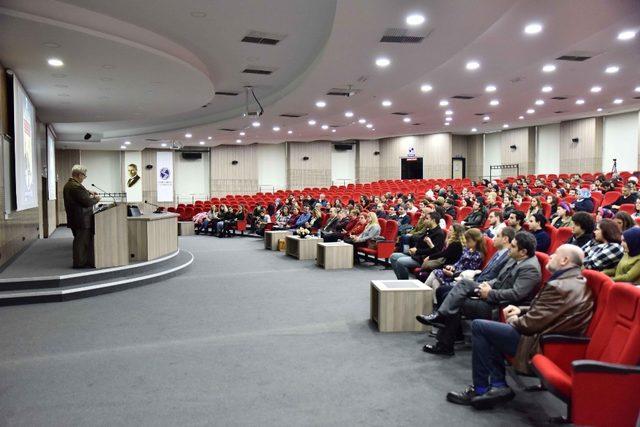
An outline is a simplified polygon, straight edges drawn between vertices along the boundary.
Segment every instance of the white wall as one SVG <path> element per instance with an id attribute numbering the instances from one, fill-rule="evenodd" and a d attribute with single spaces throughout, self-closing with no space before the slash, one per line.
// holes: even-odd
<path id="1" fill-rule="evenodd" d="M 270 192 L 273 190 L 287 189 L 286 174 L 287 167 L 286 160 L 285 143 L 279 144 L 258 144 L 257 149 L 258 177 L 258 185 L 262 186 L 260 191 L 265 192 Z"/>
<path id="2" fill-rule="evenodd" d="M 501 157 L 501 136 L 500 132 L 485 134 L 484 144 L 483 169 L 483 176 L 489 177 L 490 171 L 489 166 L 496 165 L 502 164 Z M 491 177 L 501 177 L 500 171 L 494 171 Z"/>
<path id="3" fill-rule="evenodd" d="M 639 131 L 639 112 L 634 112 L 604 117 L 604 128 L 602 166 L 603 171 L 607 172 L 611 170 L 614 158 L 617 159 L 617 167 L 618 171 L 633 171 L 638 170 L 638 153 Z"/>
<path id="4" fill-rule="evenodd" d="M 536 168 L 536 174 L 558 174 L 560 167 L 560 160 L 559 156 L 560 152 L 560 123 L 542 126 L 538 126 L 537 131 Z"/>
<path id="5" fill-rule="evenodd" d="M 121 162 L 121 153 L 118 151 L 110 151 L 89 150 L 80 152 L 80 163 L 87 168 L 87 178 L 84 183 L 84 186 L 91 191 L 99 191 L 90 186 L 94 184 L 107 192 L 123 192 L 123 185 L 124 177 Z"/>
<path id="6" fill-rule="evenodd" d="M 353 149 L 344 151 L 337 151 L 333 146 L 331 153 L 331 176 L 333 185 L 345 185 L 351 183 L 355 183 L 356 173 L 356 148 L 354 144 Z"/>
<path id="7" fill-rule="evenodd" d="M 201 159 L 195 160 L 184 160 L 180 152 L 174 152 L 174 192 L 177 203 L 191 203 L 197 200 L 208 200 L 210 196 L 209 161 L 209 153 L 202 153 Z"/>

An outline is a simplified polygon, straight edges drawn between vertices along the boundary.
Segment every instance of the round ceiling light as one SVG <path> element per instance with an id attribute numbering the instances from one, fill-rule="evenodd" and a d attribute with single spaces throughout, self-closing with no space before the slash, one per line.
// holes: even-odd
<path id="1" fill-rule="evenodd" d="M 412 122 L 411 121 L 411 118 L 409 117 L 404 117 L 403 120 L 403 122 L 408 123 Z"/>
<path id="2" fill-rule="evenodd" d="M 390 107 L 392 104 L 393 103 L 389 100 L 383 100 L 381 103 L 382 106 L 385 107 Z"/>
<path id="3" fill-rule="evenodd" d="M 187 138 L 191 138 L 192 136 L 192 134 L 190 133 L 186 133 L 184 136 Z"/>
<path id="4" fill-rule="evenodd" d="M 542 71 L 546 73 L 548 73 L 552 72 L 556 70 L 556 66 L 553 64 L 546 64 L 542 67 Z"/>
<path id="5" fill-rule="evenodd" d="M 310 120 L 308 120 L 308 125 L 313 126 L 317 125 L 316 124 L 316 121 L 312 119 Z"/>
<path id="6" fill-rule="evenodd" d="M 56 67 L 60 67 L 64 65 L 63 61 L 57 58 L 49 58 L 47 61 L 47 63 L 51 66 Z"/>
<path id="7" fill-rule="evenodd" d="M 405 22 L 406 20 L 407 25 L 414 26 L 418 26 L 424 23 L 426 19 L 425 19 L 424 15 L 418 14 L 412 14 L 407 16 Z"/>
<path id="8" fill-rule="evenodd" d="M 535 105 L 542 106 L 540 105 L 544 105 L 545 102 L 543 101 L 545 100 L 539 99 L 535 101 Z"/>
<path id="9" fill-rule="evenodd" d="M 624 41 L 632 39 L 636 36 L 636 31 L 632 30 L 625 30 L 627 31 L 623 31 L 618 34 L 617 39 L 620 40 Z"/>
<path id="10" fill-rule="evenodd" d="M 384 68 L 390 65 L 391 62 L 388 58 L 384 57 L 380 57 L 376 59 L 375 64 L 379 67 Z"/>
<path id="11" fill-rule="evenodd" d="M 595 93 L 597 93 L 601 92 L 602 88 L 599 86 L 593 86 L 590 90 L 590 92 Z"/>
<path id="12" fill-rule="evenodd" d="M 466 69 L 471 71 L 476 70 L 480 68 L 480 63 L 477 61 L 473 60 L 468 62 L 467 62 L 465 66 Z"/>
<path id="13" fill-rule="evenodd" d="M 447 106 L 449 105 L 449 101 L 445 100 L 440 100 L 439 103 L 440 106 Z"/>
<path id="14" fill-rule="evenodd" d="M 541 91 L 547 93 L 552 91 L 553 89 L 553 87 L 549 85 L 547 85 L 542 87 Z"/>
<path id="15" fill-rule="evenodd" d="M 423 84 L 420 89 L 421 89 L 422 92 L 428 92 L 432 91 L 433 87 L 429 84 Z"/>
<path id="16" fill-rule="evenodd" d="M 326 106 L 326 102 L 321 100 L 315 103 L 316 107 L 320 108 L 324 108 Z"/>
<path id="17" fill-rule="evenodd" d="M 610 65 L 605 69 L 605 73 L 610 74 L 614 74 L 618 72 L 619 70 L 619 66 L 615 65 Z"/>
<path id="18" fill-rule="evenodd" d="M 261 123 L 258 121 L 254 121 L 252 124 L 253 127 L 257 128 L 261 126 Z"/>
<path id="19" fill-rule="evenodd" d="M 344 114 L 345 117 L 349 118 L 354 116 L 354 113 L 351 111 L 346 111 Z"/>
<path id="20" fill-rule="evenodd" d="M 485 87 L 485 91 L 491 93 L 496 91 L 497 89 L 495 85 L 488 85 Z"/>
<path id="21" fill-rule="evenodd" d="M 538 34 L 542 31 L 543 27 L 540 23 L 531 23 L 527 25 L 526 25 L 524 29 L 524 33 L 530 35 Z"/>

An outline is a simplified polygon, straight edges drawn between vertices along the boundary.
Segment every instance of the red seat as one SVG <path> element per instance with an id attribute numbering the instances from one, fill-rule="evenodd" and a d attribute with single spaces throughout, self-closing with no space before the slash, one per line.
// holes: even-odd
<path id="1" fill-rule="evenodd" d="M 631 426 L 636 423 L 640 406 L 640 367 L 636 365 L 640 362 L 640 288 L 627 284 L 615 283 L 611 288 L 604 308 L 591 337 L 575 337 L 552 335 L 542 337 L 543 353 L 535 355 L 532 360 L 533 368 L 549 391 L 569 404 L 569 417 L 572 422 L 579 425 L 602 426 Z M 555 351 L 553 357 L 545 350 L 551 346 L 557 346 L 562 351 Z M 560 367 L 570 364 L 571 368 L 568 373 Z"/>
<path id="2" fill-rule="evenodd" d="M 557 229 L 552 225 L 548 223 L 546 224 L 545 225 L 545 230 L 549 235 L 550 239 L 550 243 L 549 247 L 546 252 L 547 254 L 551 254 L 555 252 L 555 249 L 560 245 L 557 245 L 558 233 L 558 229 Z"/>
<path id="3" fill-rule="evenodd" d="M 601 206 L 605 206 L 609 205 L 613 203 L 621 196 L 621 192 L 617 191 L 610 191 L 606 193 L 605 194 L 601 202 Z"/>
<path id="4" fill-rule="evenodd" d="M 552 242 L 547 253 L 551 254 L 556 251 L 558 247 L 566 243 L 573 234 L 573 229 L 570 227 L 562 227 L 557 229 L 556 234 L 555 241 Z"/>
<path id="5" fill-rule="evenodd" d="M 619 211 L 621 211 L 629 213 L 630 215 L 634 213 L 635 213 L 635 205 L 633 204 L 627 203 L 629 204 L 624 204 L 620 205 Z"/>
<path id="6" fill-rule="evenodd" d="M 395 249 L 396 239 L 398 231 L 398 223 L 394 220 L 387 221 L 383 219 L 378 219 L 381 227 L 381 236 L 385 239 L 382 241 L 377 241 L 373 247 L 360 247 L 357 252 L 365 254 L 365 257 L 369 255 L 373 256 L 375 264 L 378 264 L 378 259 L 383 259 L 388 262 Z"/>
<path id="7" fill-rule="evenodd" d="M 493 244 L 493 240 L 487 236 L 485 234 L 484 238 L 486 250 L 486 252 L 485 256 L 483 260 L 482 268 L 483 270 L 486 266 L 488 262 L 495 253 L 496 249 Z"/>
<path id="8" fill-rule="evenodd" d="M 473 208 L 469 206 L 463 206 L 465 207 L 460 207 L 458 213 L 458 220 L 461 221 L 462 221 L 472 212 Z"/>
<path id="9" fill-rule="evenodd" d="M 547 282 L 550 278 L 551 274 L 546 267 L 549 261 L 549 256 L 545 253 L 540 252 L 536 252 L 535 254 L 537 258 L 540 265 L 541 271 L 541 280 L 537 289 L 534 295 L 538 293 Z"/>

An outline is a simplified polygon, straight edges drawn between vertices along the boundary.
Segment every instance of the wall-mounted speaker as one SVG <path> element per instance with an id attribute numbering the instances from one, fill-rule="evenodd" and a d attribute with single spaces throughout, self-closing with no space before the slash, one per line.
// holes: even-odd
<path id="1" fill-rule="evenodd" d="M 237 165 L 238 163 L 238 161 L 236 160 L 234 160 L 230 163 L 233 165 Z"/>
<path id="2" fill-rule="evenodd" d="M 144 167 L 148 170 L 149 170 L 153 169 L 153 165 L 149 164 Z"/>
<path id="3" fill-rule="evenodd" d="M 375 156 L 381 155 L 380 154 L 380 152 L 378 151 L 376 151 L 372 154 Z"/>
<path id="4" fill-rule="evenodd" d="M 574 143 L 578 143 L 579 142 L 579 138 L 575 137 L 574 139 L 573 137 L 571 141 Z"/>
<path id="5" fill-rule="evenodd" d="M 305 156 L 301 159 L 304 161 L 310 160 L 309 159 L 309 157 Z"/>
<path id="6" fill-rule="evenodd" d="M 514 151 L 518 148 L 517 147 L 514 143 L 514 145 L 511 145 L 510 148 L 513 152 Z"/>

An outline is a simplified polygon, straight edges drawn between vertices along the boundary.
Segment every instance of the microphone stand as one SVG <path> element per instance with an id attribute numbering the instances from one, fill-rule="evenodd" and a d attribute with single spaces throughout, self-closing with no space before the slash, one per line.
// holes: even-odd
<path id="1" fill-rule="evenodd" d="M 94 184 L 91 184 L 91 186 L 99 190 L 105 194 L 106 195 L 110 195 L 113 200 L 114 205 L 117 206 L 117 202 L 116 201 L 115 196 L 111 195 L 112 193 L 109 193 L 99 187 Z"/>
<path id="2" fill-rule="evenodd" d="M 145 199 L 144 203 L 156 207 L 156 210 L 152 213 L 162 213 L 164 209 L 164 208 L 160 206 L 153 203 L 151 203 L 146 200 Z"/>

